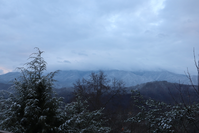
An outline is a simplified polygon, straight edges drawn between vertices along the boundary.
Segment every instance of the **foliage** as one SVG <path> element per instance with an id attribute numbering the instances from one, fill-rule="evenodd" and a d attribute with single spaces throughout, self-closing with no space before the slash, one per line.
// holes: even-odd
<path id="1" fill-rule="evenodd" d="M 76 102 L 73 102 L 66 105 L 65 108 L 64 115 L 63 115 L 65 120 L 66 120 L 60 127 L 61 131 L 65 133 L 106 133 L 110 132 L 110 128 L 108 127 L 104 127 L 104 125 L 105 121 L 102 118 L 102 109 L 90 112 L 87 109 L 87 101 L 82 102 L 82 100 L 80 96 L 77 96 Z"/>
<path id="2" fill-rule="evenodd" d="M 199 117 L 199 103 L 194 104 L 190 105 L 186 105 L 181 103 L 176 105 L 171 105 L 161 102 L 156 101 L 151 99 L 144 99 L 137 91 L 133 91 L 133 97 L 137 104 L 136 105 L 139 109 L 140 110 L 136 115 L 132 116 L 131 116 L 124 122 L 131 123 L 139 123 L 146 126 L 147 127 L 146 131 L 151 132 L 157 133 L 162 132 L 177 132 L 181 133 L 186 132 L 186 133 L 199 131 L 198 125 L 199 123 L 198 119 Z M 126 132 L 131 132 L 127 127 L 125 131 Z"/>
<path id="3" fill-rule="evenodd" d="M 16 92 L 15 96 L 12 100 L 12 104 L 5 115 L 7 118 L 3 121 L 2 121 L 1 125 L 3 129 L 8 131 L 12 131 L 16 133 L 45 133 L 58 132 L 58 127 L 61 121 L 59 119 L 60 117 L 59 106 L 61 102 L 61 99 L 56 98 L 52 90 L 54 80 L 52 79 L 56 72 L 52 72 L 46 75 L 42 74 L 46 69 L 46 63 L 42 57 L 42 52 L 37 48 L 38 52 L 31 54 L 30 59 L 33 60 L 25 64 L 28 68 L 20 68 L 22 75 L 19 79 L 15 79 L 14 84 L 14 88 Z"/>
<path id="4" fill-rule="evenodd" d="M 9 110 L 11 103 L 12 105 L 12 100 L 13 96 L 12 93 L 8 92 L 10 91 L 1 90 L 0 93 L 0 110 L 1 108 L 0 115 L 0 121 L 2 121 L 7 118 L 6 117 L 4 114 Z"/>

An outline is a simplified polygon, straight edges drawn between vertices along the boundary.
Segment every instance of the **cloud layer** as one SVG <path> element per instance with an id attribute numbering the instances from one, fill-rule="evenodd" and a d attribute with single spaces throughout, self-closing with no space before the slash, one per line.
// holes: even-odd
<path id="1" fill-rule="evenodd" d="M 108 0 L 104 1 L 90 0 L 85 1 L 81 0 L 75 0 L 69 1 L 61 0 L 53 1 L 41 0 L 43 1 L 36 0 L 32 1 L 22 0 L 18 1 L 14 0 L 0 0 L 0 65 L 0 72 L 4 73 L 8 71 L 12 71 L 17 67 L 27 62 L 27 58 L 31 53 L 35 52 L 34 47 L 39 47 L 44 52 L 44 57 L 48 63 L 49 70 L 64 69 L 92 70 L 99 69 L 139 70 L 145 69 L 149 70 L 164 69 L 179 73 L 183 73 L 187 66 L 193 74 L 195 71 L 192 51 L 194 46 L 196 53 L 199 53 L 199 9 L 197 5 L 199 5 L 199 0 L 141 0 L 137 1 L 127 0 Z"/>

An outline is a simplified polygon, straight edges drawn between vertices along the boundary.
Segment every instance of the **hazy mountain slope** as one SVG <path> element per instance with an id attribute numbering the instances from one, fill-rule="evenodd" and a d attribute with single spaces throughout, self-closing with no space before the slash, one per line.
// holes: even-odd
<path id="1" fill-rule="evenodd" d="M 60 71 L 54 76 L 56 77 L 54 77 L 57 82 L 55 84 L 58 88 L 65 87 L 69 87 L 73 86 L 73 82 L 74 84 L 78 79 L 87 78 L 85 79 L 89 78 L 89 76 L 91 73 L 91 71 L 82 71 L 72 70 L 70 71 Z"/>
<path id="2" fill-rule="evenodd" d="M 114 70 L 110 70 L 108 71 L 104 71 L 104 72 L 110 80 L 111 79 L 116 78 L 116 79 L 124 81 L 126 86 L 128 87 L 130 86 L 134 86 L 138 84 L 155 81 L 166 81 L 170 82 L 175 83 L 189 84 L 189 81 L 185 75 L 177 74 L 166 71 L 144 71 L 136 72 L 128 71 Z M 92 71 L 60 71 L 55 77 L 55 78 L 58 82 L 56 83 L 59 84 L 63 86 L 72 86 L 74 82 L 75 82 L 79 79 L 85 78 L 85 79 L 89 78 L 89 76 Z M 196 76 L 193 78 L 196 79 Z M 94 71 L 97 72 L 99 71 Z"/>
<path id="3" fill-rule="evenodd" d="M 9 84 L 0 83 L 0 90 L 6 90 L 13 85 Z"/>
<path id="4" fill-rule="evenodd" d="M 12 84 L 12 81 L 16 78 L 20 76 L 20 73 L 18 72 L 8 72 L 10 73 L 5 73 L 7 74 L 0 75 L 0 83 Z"/>
<path id="5" fill-rule="evenodd" d="M 166 71 L 138 71 L 134 72 L 132 71 L 112 70 L 107 70 L 103 72 L 107 75 L 107 77 L 110 79 L 116 78 L 116 79 L 124 81 L 124 82 L 127 87 L 148 82 L 157 81 L 166 81 L 174 83 L 178 83 L 189 84 L 189 81 L 185 75 L 177 74 Z M 69 87 L 73 86 L 73 82 L 74 84 L 78 79 L 82 79 L 83 78 L 88 79 L 92 71 L 85 71 L 71 70 L 69 71 L 59 71 L 55 76 L 55 80 L 57 80 L 57 82 L 55 84 L 57 88 L 65 87 Z M 18 77 L 21 74 L 19 73 L 15 72 L 13 73 L 9 73 L 2 75 L 0 75 L 0 83 L 10 83 L 13 79 Z M 195 75 L 193 81 L 196 81 L 196 77 Z M 93 72 L 97 72 L 99 71 L 95 71 Z"/>

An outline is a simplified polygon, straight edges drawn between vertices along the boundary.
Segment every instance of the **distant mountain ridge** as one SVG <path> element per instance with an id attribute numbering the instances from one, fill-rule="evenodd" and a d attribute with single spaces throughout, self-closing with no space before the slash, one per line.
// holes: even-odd
<path id="1" fill-rule="evenodd" d="M 162 101 L 168 103 L 182 102 L 184 101 L 185 102 L 190 103 L 197 102 L 199 101 L 198 96 L 199 96 L 195 89 L 194 89 L 192 85 L 187 85 L 175 83 L 171 83 L 166 81 L 152 81 L 154 82 L 149 82 L 137 85 L 132 87 L 128 87 L 127 90 L 128 93 L 131 94 L 131 90 L 137 90 L 141 93 L 140 94 L 144 96 L 144 98 L 151 98 L 158 101 Z M 195 86 L 196 88 L 198 87 L 196 86 Z M 183 101 L 182 99 L 183 97 Z"/>
<path id="2" fill-rule="evenodd" d="M 173 83 L 190 84 L 190 83 L 186 75 L 178 74 L 173 73 L 168 71 L 134 71 L 114 70 L 106 70 L 102 72 L 104 72 L 108 79 L 111 79 L 116 78 L 116 79 L 124 81 L 126 87 L 134 86 L 139 84 L 156 81 L 165 81 Z M 69 87 L 73 86 L 73 82 L 74 84 L 78 79 L 82 79 L 83 78 L 88 79 L 91 72 L 99 73 L 98 72 L 100 71 L 84 71 L 72 70 L 69 70 L 65 71 L 59 71 L 54 78 L 58 81 L 54 84 L 56 88 Z M 20 76 L 20 73 L 18 72 L 12 72 L 2 75 L 0 75 L 0 83 L 6 83 L 6 84 L 10 83 L 16 78 Z M 195 84 L 197 84 L 197 76 L 192 76 L 194 85 Z"/>

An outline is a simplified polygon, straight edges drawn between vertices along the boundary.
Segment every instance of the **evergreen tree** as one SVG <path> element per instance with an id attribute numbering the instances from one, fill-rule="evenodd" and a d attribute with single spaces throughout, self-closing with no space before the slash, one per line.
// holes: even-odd
<path id="1" fill-rule="evenodd" d="M 1 126 L 3 130 L 11 131 L 17 133 L 54 133 L 58 132 L 58 128 L 61 123 L 61 119 L 59 106 L 61 103 L 61 99 L 56 98 L 52 90 L 54 80 L 53 78 L 56 72 L 52 72 L 44 76 L 44 72 L 46 69 L 46 63 L 42 57 L 43 52 L 36 48 L 38 52 L 31 54 L 29 59 L 33 59 L 31 61 L 25 64 L 28 68 L 20 68 L 22 76 L 18 79 L 15 79 L 14 84 L 14 88 L 16 91 L 15 98 L 13 99 L 12 104 L 9 109 L 4 115 L 6 116 L 6 119 L 1 122 Z"/>

